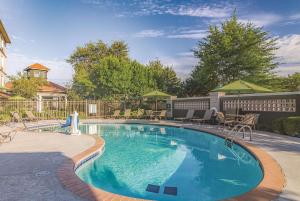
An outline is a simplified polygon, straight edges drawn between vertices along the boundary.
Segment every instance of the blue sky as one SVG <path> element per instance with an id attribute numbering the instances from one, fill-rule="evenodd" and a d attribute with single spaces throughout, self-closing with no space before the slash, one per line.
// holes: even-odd
<path id="1" fill-rule="evenodd" d="M 237 14 L 242 22 L 250 21 L 259 26 L 263 26 L 272 36 L 279 37 L 278 44 L 280 48 L 276 53 L 281 66 L 276 70 L 278 74 L 285 75 L 300 71 L 300 0 L 249 0 L 233 1 L 199 0 L 195 1 L 149 0 L 143 1 L 133 0 L 129 1 L 99 0 L 0 0 L 0 16 L 12 41 L 8 49 L 8 73 L 13 74 L 20 71 L 33 62 L 39 62 L 51 68 L 49 79 L 61 83 L 69 82 L 72 77 L 72 67 L 65 61 L 78 45 L 82 45 L 87 42 L 101 40 L 108 43 L 114 40 L 123 40 L 128 44 L 131 58 L 146 64 L 151 60 L 158 58 L 165 64 L 173 66 L 180 77 L 186 77 L 191 71 L 196 62 L 191 53 L 191 49 L 195 47 L 198 40 L 206 36 L 209 24 L 218 24 L 231 16 L 233 9 L 237 9 Z"/>

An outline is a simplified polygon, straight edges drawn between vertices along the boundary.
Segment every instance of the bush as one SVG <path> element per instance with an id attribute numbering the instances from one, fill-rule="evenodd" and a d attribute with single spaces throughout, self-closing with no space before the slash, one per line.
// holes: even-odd
<path id="1" fill-rule="evenodd" d="M 0 122 L 10 122 L 11 120 L 11 116 L 8 114 L 0 114 Z"/>
<path id="2" fill-rule="evenodd" d="M 272 122 L 272 130 L 275 132 L 292 136 L 295 136 L 300 137 L 300 116 L 292 116 L 294 117 L 281 118 L 277 119 Z"/>

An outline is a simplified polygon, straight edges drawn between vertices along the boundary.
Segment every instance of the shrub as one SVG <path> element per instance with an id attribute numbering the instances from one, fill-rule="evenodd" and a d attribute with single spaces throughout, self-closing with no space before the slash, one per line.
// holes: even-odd
<path id="1" fill-rule="evenodd" d="M 0 121 L 3 122 L 7 122 L 11 121 L 11 116 L 8 114 L 0 114 Z"/>
<path id="2" fill-rule="evenodd" d="M 292 136 L 296 136 L 300 137 L 300 116 L 292 116 L 294 117 L 281 118 L 277 119 L 272 122 L 272 130 L 275 132 Z"/>

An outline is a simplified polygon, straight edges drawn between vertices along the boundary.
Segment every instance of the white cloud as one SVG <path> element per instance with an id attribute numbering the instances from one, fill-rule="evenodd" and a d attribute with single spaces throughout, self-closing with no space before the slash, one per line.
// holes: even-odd
<path id="1" fill-rule="evenodd" d="M 279 38 L 278 41 L 279 50 L 277 51 L 277 55 L 279 58 L 280 62 L 287 63 L 300 63 L 300 34 L 290 34 L 292 35 L 287 35 Z"/>
<path id="2" fill-rule="evenodd" d="M 258 26 L 268 26 L 276 23 L 282 20 L 282 17 L 278 15 L 274 14 L 254 14 L 256 15 L 246 16 L 242 16 L 240 20 L 238 21 L 245 23 L 250 22 Z"/>
<path id="3" fill-rule="evenodd" d="M 300 13 L 292 15 L 289 17 L 291 20 L 295 20 L 300 19 Z"/>
<path id="4" fill-rule="evenodd" d="M 177 55 L 173 57 L 169 56 L 162 56 L 157 58 L 165 65 L 172 66 L 173 69 L 175 70 L 179 77 L 183 78 L 181 79 L 186 79 L 191 72 L 194 67 L 197 63 L 198 60 L 194 57 L 192 52 L 181 52 L 183 53 L 178 53 Z"/>
<path id="5" fill-rule="evenodd" d="M 11 38 L 16 41 L 21 41 L 19 42 L 25 43 L 29 42 L 34 43 L 35 41 L 36 40 L 30 39 L 31 40 L 26 40 L 26 39 L 20 36 L 14 35 L 12 35 Z"/>
<path id="6" fill-rule="evenodd" d="M 290 75 L 296 72 L 299 72 L 300 74 L 300 63 L 296 64 L 284 64 L 280 65 L 278 69 L 275 70 L 278 75 L 280 75 L 285 76 Z"/>
<path id="7" fill-rule="evenodd" d="M 180 7 L 167 10 L 166 13 L 168 13 L 174 15 L 188 16 L 199 17 L 219 18 L 229 17 L 232 11 L 232 8 L 226 6 L 221 8 L 222 7 L 203 6 L 197 7 L 185 6 L 181 5 Z"/>
<path id="8" fill-rule="evenodd" d="M 17 53 L 18 52 L 8 53 L 7 64 L 7 68 L 6 70 L 9 75 L 14 75 L 18 72 L 22 71 L 28 66 L 31 64 L 35 63 L 39 63 L 44 65 L 50 68 L 50 70 L 48 76 L 49 80 L 51 80 L 60 84 L 64 84 L 72 79 L 73 72 L 72 68 L 69 64 L 62 60 L 55 59 L 49 60 L 51 59 L 44 59 L 33 57 L 29 57 L 23 54 Z"/>
<path id="9" fill-rule="evenodd" d="M 167 38 L 173 38 L 190 39 L 201 39 L 207 36 L 207 30 L 189 30 L 187 31 L 183 31 L 178 34 L 170 35 L 167 36 Z"/>
<path id="10" fill-rule="evenodd" d="M 152 37 L 159 37 L 164 35 L 164 32 L 159 30 L 154 30 L 151 29 L 147 30 L 143 30 L 135 34 L 135 35 L 133 36 L 142 38 L 149 37 L 147 38 Z"/>

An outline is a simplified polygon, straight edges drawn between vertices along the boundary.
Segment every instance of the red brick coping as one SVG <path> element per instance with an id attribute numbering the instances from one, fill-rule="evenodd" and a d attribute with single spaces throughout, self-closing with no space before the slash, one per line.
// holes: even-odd
<path id="1" fill-rule="evenodd" d="M 133 200 L 137 201 L 142 201 L 142 199 L 133 198 L 111 193 L 87 184 L 84 182 L 76 175 L 75 170 L 81 165 L 88 159 L 98 154 L 101 154 L 104 149 L 105 141 L 100 137 L 94 137 L 95 143 L 93 146 L 77 155 L 71 159 L 66 160 L 60 167 L 57 172 L 58 177 L 64 188 L 83 198 L 88 200 L 103 201 L 129 201 Z M 263 179 L 259 185 L 254 189 L 240 196 L 235 197 L 227 200 L 228 201 L 267 201 L 276 199 L 282 191 L 285 185 L 285 177 L 283 172 L 281 168 L 277 162 L 268 154 L 264 151 L 251 144 L 241 141 L 234 141 L 238 144 L 245 148 L 255 156 L 259 161 L 261 165 L 264 175 Z M 226 137 L 216 133 L 210 131 L 197 129 L 192 130 L 204 131 L 223 138 Z"/>

